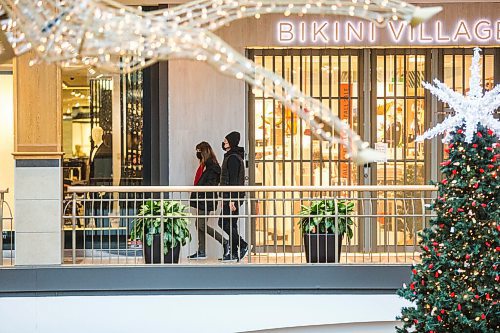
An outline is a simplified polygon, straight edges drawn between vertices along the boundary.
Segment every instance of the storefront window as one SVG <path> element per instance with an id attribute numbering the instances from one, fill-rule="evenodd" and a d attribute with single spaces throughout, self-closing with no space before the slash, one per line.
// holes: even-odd
<path id="1" fill-rule="evenodd" d="M 142 138 L 143 116 L 142 91 L 142 72 L 137 72 L 127 75 L 105 75 L 97 73 L 92 69 L 80 68 L 73 68 L 63 70 L 62 102 L 63 110 L 63 143 L 65 156 L 63 169 L 65 185 L 142 185 Z"/>
<path id="2" fill-rule="evenodd" d="M 330 147 L 327 143 L 314 136 L 310 128 L 293 112 L 271 96 L 260 90 L 255 90 L 250 100 L 253 107 L 250 111 L 253 118 L 251 143 L 254 154 L 253 158 L 255 167 L 252 171 L 252 184 L 268 186 L 277 185 L 297 185 L 314 186 L 359 184 L 358 168 L 347 159 L 344 147 L 336 145 Z M 263 67 L 275 72 L 290 82 L 299 89 L 320 101 L 357 131 L 359 118 L 358 100 L 359 78 L 359 51 L 331 50 L 249 50 L 250 58 Z M 285 218 L 256 219 L 255 232 L 257 245 L 265 247 L 282 245 L 285 252 L 289 251 L 288 246 L 301 244 L 297 221 Z M 255 207 L 264 214 L 275 212 L 287 212 L 297 214 L 300 210 L 300 203 L 296 201 L 267 200 L 263 207 Z M 264 85 L 273 90 L 273 82 L 266 80 Z M 284 194 L 267 194 L 271 200 Z"/>

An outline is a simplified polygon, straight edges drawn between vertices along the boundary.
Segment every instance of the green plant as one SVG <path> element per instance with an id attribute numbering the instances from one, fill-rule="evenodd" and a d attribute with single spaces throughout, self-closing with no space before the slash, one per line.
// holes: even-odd
<path id="1" fill-rule="evenodd" d="M 352 201 L 344 200 L 325 199 L 323 200 L 316 200 L 309 206 L 302 206 L 301 208 L 300 215 L 303 216 L 299 222 L 302 233 L 335 233 L 335 221 L 337 215 L 338 221 L 339 236 L 347 235 L 350 240 L 353 236 L 353 229 L 352 231 L 353 219 L 347 215 L 350 215 L 354 210 L 354 204 Z"/>
<path id="2" fill-rule="evenodd" d="M 188 217 L 190 214 L 186 212 L 188 207 L 177 201 L 163 200 L 163 212 L 162 211 L 162 201 L 158 200 L 149 200 L 140 207 L 138 215 L 141 216 L 133 221 L 133 225 L 130 234 L 132 240 L 145 238 L 148 246 L 152 246 L 154 235 L 161 234 L 162 214 L 163 213 L 163 218 L 164 234 L 163 238 L 164 246 L 164 254 L 168 253 L 170 249 L 175 247 L 180 244 L 182 246 L 186 245 L 188 239 L 191 240 L 191 235 L 188 228 Z"/>

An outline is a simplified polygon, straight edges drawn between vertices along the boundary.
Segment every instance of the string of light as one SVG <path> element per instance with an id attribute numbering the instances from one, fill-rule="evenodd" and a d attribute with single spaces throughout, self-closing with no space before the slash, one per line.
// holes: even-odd
<path id="1" fill-rule="evenodd" d="M 403 20 L 416 25 L 440 11 L 441 7 L 421 8 L 399 0 L 203 0 L 192 1 L 172 8 L 144 13 L 140 8 L 128 7 L 110 0 L 51 0 L 43 1 L 21 0 L 0 0 L 0 18 L 4 12 L 7 16 L 0 24 L 17 56 L 34 49 L 40 60 L 65 66 L 76 65 L 90 66 L 110 72 L 128 73 L 145 67 L 160 60 L 189 59 L 206 62 L 221 72 L 245 81 L 257 89 L 262 89 L 266 95 L 272 96 L 296 113 L 309 124 L 315 134 L 331 143 L 339 143 L 345 146 L 348 154 L 357 164 L 364 164 L 380 159 L 379 153 L 373 150 L 344 122 L 334 115 L 328 107 L 303 93 L 278 75 L 257 65 L 239 53 L 212 32 L 233 21 L 247 17 L 259 17 L 264 14 L 279 13 L 288 16 L 292 14 L 330 14 L 356 16 L 381 24 L 391 20 Z"/>

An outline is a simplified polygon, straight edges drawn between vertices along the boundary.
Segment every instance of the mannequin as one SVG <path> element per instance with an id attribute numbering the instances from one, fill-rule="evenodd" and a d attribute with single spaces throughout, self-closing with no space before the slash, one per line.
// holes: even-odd
<path id="1" fill-rule="evenodd" d="M 109 133 L 103 134 L 103 129 L 98 126 L 92 129 L 92 138 L 94 142 L 94 147 L 91 153 L 90 162 L 90 180 L 92 185 L 111 185 L 112 179 L 112 135 Z"/>
<path id="2" fill-rule="evenodd" d="M 90 154 L 90 160 L 93 161 L 96 152 L 102 143 L 103 141 L 103 136 L 104 132 L 102 128 L 99 126 L 95 126 L 97 127 L 92 128 L 92 134 L 91 132 L 92 139 L 94 143 L 92 150 Z"/>

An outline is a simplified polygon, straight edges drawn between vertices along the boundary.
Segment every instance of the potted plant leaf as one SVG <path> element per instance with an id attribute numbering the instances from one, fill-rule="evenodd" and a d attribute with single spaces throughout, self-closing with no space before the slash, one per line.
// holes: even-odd
<path id="1" fill-rule="evenodd" d="M 130 234 L 131 240 L 142 240 L 145 263 L 161 263 L 161 236 L 162 214 L 163 216 L 163 249 L 164 263 L 179 263 L 180 246 L 184 246 L 191 237 L 188 227 L 188 207 L 180 202 L 168 200 L 149 200 L 140 207 L 138 215 L 140 217 L 134 220 Z"/>
<path id="2" fill-rule="evenodd" d="M 300 214 L 302 217 L 299 223 L 303 236 L 306 254 L 307 262 L 312 263 L 331 263 L 338 262 L 335 257 L 335 247 L 337 247 L 338 253 L 338 260 L 340 257 L 343 238 L 346 234 L 350 240 L 353 236 L 353 218 L 348 216 L 354 211 L 354 202 L 341 199 L 323 199 L 319 200 L 315 200 L 308 206 L 302 206 Z M 338 231 L 338 242 L 337 244 L 335 234 Z M 337 217 L 338 230 L 335 227 Z"/>

